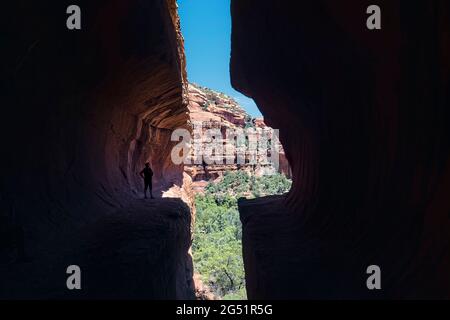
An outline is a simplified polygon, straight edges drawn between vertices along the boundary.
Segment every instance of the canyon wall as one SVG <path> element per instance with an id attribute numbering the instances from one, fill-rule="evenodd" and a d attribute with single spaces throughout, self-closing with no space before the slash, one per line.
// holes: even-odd
<path id="1" fill-rule="evenodd" d="M 209 181 L 220 180 L 227 171 L 236 171 L 241 170 L 246 172 L 251 176 L 259 176 L 272 174 L 278 172 L 291 178 L 290 167 L 278 138 L 273 139 L 277 146 L 278 163 L 268 161 L 272 159 L 262 157 L 271 155 L 271 147 L 265 139 L 266 147 L 260 138 L 264 134 L 267 140 L 274 138 L 273 129 L 267 126 L 262 118 L 254 118 L 250 115 L 232 98 L 222 93 L 194 84 L 188 84 L 188 99 L 189 121 L 193 139 L 190 144 L 190 153 L 187 159 L 188 163 L 184 167 L 185 172 L 192 178 L 194 191 L 201 193 Z M 213 129 L 221 133 L 224 157 L 219 162 L 211 163 L 202 162 L 205 158 L 199 157 L 203 151 L 196 150 L 196 142 L 204 151 L 211 143 L 205 131 Z M 242 133 L 242 137 L 248 140 L 240 149 L 238 139 L 234 140 L 233 133 Z M 248 142 L 250 138 L 257 142 L 261 142 L 261 146 L 256 143 L 253 156 Z M 237 161 L 238 154 L 243 157 L 243 164 Z M 251 159 L 256 160 L 251 164 Z M 279 164 L 276 168 L 274 164 Z"/>
<path id="2" fill-rule="evenodd" d="M 450 136 L 450 49 L 449 45 L 450 9 L 448 1 L 377 1 L 382 10 L 382 30 L 369 31 L 366 27 L 367 9 L 371 1 L 331 1 L 286 2 L 271 0 L 232 1 L 232 45 L 231 68 L 232 83 L 235 88 L 255 100 L 269 126 L 281 129 L 280 137 L 293 172 L 293 186 L 288 195 L 241 201 L 240 208 L 243 225 L 243 245 L 248 297 L 252 299 L 287 298 L 450 298 L 450 293 L 450 236 L 449 232 Z M 366 286 L 366 268 L 372 264 L 380 266 L 382 274 L 382 290 L 368 290 Z"/>
<path id="3" fill-rule="evenodd" d="M 190 208 L 179 199 L 159 199 L 170 187 L 180 188 L 183 183 L 183 166 L 174 166 L 169 157 L 171 148 L 170 136 L 172 129 L 185 126 L 187 121 L 185 58 L 175 0 L 142 1 L 128 0 L 104 1 L 82 1 L 76 3 L 81 9 L 81 30 L 67 30 L 66 25 L 68 1 L 21 1 L 5 4 L 2 9 L 8 13 L 3 21 L 1 62 L 2 78 L 2 116 L 1 135 L 3 151 L 1 161 L 3 171 L 0 188 L 1 227 L 0 269 L 5 280 L 0 291 L 1 297 L 72 297 L 65 287 L 65 268 L 70 264 L 79 264 L 84 273 L 89 275 L 82 297 L 113 297 L 189 298 L 193 296 L 192 267 L 188 253 L 190 242 Z M 154 192 L 158 199 L 143 203 L 143 182 L 138 174 L 148 160 L 154 171 Z M 142 274 L 142 284 L 127 281 L 127 274 Z M 100 264 L 112 269 L 105 274 Z M 103 254 L 104 259 L 86 259 Z"/>

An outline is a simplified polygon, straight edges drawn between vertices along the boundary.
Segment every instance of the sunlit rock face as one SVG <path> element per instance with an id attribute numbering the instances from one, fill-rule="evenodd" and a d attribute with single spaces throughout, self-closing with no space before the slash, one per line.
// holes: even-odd
<path id="1" fill-rule="evenodd" d="M 282 147 L 272 128 L 268 127 L 262 118 L 252 118 L 239 104 L 236 100 L 229 96 L 205 87 L 189 83 L 188 88 L 188 98 L 189 122 L 191 129 L 192 140 L 190 144 L 190 153 L 184 168 L 185 172 L 192 178 L 194 191 L 203 192 L 205 186 L 211 181 L 220 180 L 227 171 L 246 171 L 250 176 L 259 176 L 272 174 L 279 172 L 290 178 L 291 174 L 290 168 Z M 203 166 L 203 161 L 207 156 L 206 147 L 212 145 L 207 130 L 218 130 L 223 140 L 223 158 L 219 161 Z M 234 141 L 233 133 L 242 133 L 242 138 L 252 138 L 256 142 L 262 142 L 258 146 L 259 150 L 255 150 L 254 164 L 250 162 L 251 158 L 249 145 L 239 151 L 237 137 Z M 265 147 L 261 138 L 262 134 L 267 138 L 276 139 L 278 147 L 276 155 L 279 159 L 276 161 L 270 159 L 271 146 L 267 143 Z M 237 162 L 238 152 L 246 159 L 241 164 Z M 196 142 L 202 151 L 196 150 Z"/>
<path id="2" fill-rule="evenodd" d="M 2 32 L 2 102 L 3 110 L 1 130 L 2 145 L 6 151 L 1 158 L 3 171 L 0 189 L 0 202 L 2 226 L 0 259 L 3 264 L 13 261 L 24 251 L 31 261 L 15 269 L 0 295 L 6 297 L 12 292 L 18 296 L 52 296 L 46 288 L 56 284 L 38 283 L 32 292 L 28 290 L 28 283 L 33 281 L 33 271 L 44 277 L 51 272 L 66 272 L 56 268 L 56 257 L 67 251 L 77 250 L 87 230 L 97 230 L 107 216 L 120 223 L 122 215 L 132 215 L 134 209 L 147 229 L 147 249 L 168 247 L 175 251 L 154 258 L 170 268 L 157 268 L 149 263 L 147 272 L 155 274 L 147 280 L 147 289 L 141 292 L 143 297 L 163 298 L 188 297 L 191 267 L 185 257 L 190 244 L 190 209 L 179 200 L 168 200 L 170 204 L 181 202 L 173 208 L 158 200 L 148 207 L 139 202 L 143 196 L 143 183 L 138 174 L 148 160 L 154 171 L 154 194 L 159 197 L 170 188 L 183 185 L 183 167 L 174 165 L 170 160 L 172 129 L 187 125 L 185 58 L 175 0 L 143 1 L 128 0 L 108 1 L 81 1 L 76 2 L 82 12 L 82 30 L 67 30 L 66 24 L 68 1 L 24 1 L 6 4 L 4 10 L 10 15 Z M 158 220 L 170 230 L 177 230 L 177 240 L 169 233 L 159 232 Z M 126 222 L 128 218 L 123 218 L 127 228 L 116 230 L 133 233 L 138 226 Z M 153 212 L 158 219 L 148 222 L 144 216 Z M 126 263 L 128 253 L 125 248 L 120 254 Z M 109 291 L 98 287 L 97 296 Z M 120 279 L 123 271 L 116 270 Z M 106 241 L 89 237 L 93 241 Z M 161 272 L 174 272 L 164 276 Z"/>
<path id="3" fill-rule="evenodd" d="M 295 5 L 273 0 L 234 1 L 232 5 L 232 44 L 231 73 L 233 86 L 256 101 L 268 125 L 281 129 L 281 139 L 293 173 L 293 186 L 288 195 L 240 202 L 248 298 L 442 298 L 450 296 L 449 210 L 450 160 L 450 130 L 448 125 L 450 118 L 450 75 L 448 31 L 450 26 L 449 2 L 443 1 L 413 3 L 402 1 L 377 1 L 382 10 L 382 30 L 369 31 L 366 27 L 368 1 L 345 3 L 328 0 L 316 1 Z M 368 290 L 366 286 L 366 268 L 373 264 L 380 266 L 382 273 L 382 290 Z"/>

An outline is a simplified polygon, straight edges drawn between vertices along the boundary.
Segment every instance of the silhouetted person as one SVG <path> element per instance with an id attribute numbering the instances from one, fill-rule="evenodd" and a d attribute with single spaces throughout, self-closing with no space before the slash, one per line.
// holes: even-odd
<path id="1" fill-rule="evenodd" d="M 147 197 L 147 189 L 149 189 L 151 199 L 154 199 L 152 192 L 152 180 L 153 172 L 150 166 L 149 162 L 147 162 L 146 164 L 145 162 L 145 167 L 140 173 L 141 176 L 144 180 L 144 193 L 146 199 Z"/>

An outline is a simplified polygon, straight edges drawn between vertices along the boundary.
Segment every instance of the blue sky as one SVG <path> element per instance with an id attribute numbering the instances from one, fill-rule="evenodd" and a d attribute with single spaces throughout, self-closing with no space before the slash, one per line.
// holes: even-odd
<path id="1" fill-rule="evenodd" d="M 182 31 L 185 41 L 185 50 L 187 62 L 187 71 L 189 81 L 212 89 L 226 94 L 233 97 L 249 114 L 255 117 L 262 116 L 253 100 L 243 95 L 232 88 L 230 81 L 229 66 L 231 46 L 231 27 L 230 0 L 178 0 Z"/>

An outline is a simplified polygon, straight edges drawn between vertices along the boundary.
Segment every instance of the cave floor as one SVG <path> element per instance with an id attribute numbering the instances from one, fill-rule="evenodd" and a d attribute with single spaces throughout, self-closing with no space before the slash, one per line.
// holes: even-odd
<path id="1" fill-rule="evenodd" d="M 94 223 L 86 226 L 46 248 L 45 252 L 38 252 L 32 255 L 28 261 L 0 265 L 1 283 L 0 298 L 15 299 L 124 299 L 138 298 L 143 299 L 172 299 L 189 295 L 186 291 L 190 284 L 185 282 L 189 282 L 189 258 L 187 254 L 190 243 L 190 209 L 179 199 L 164 198 L 151 200 L 137 200 L 132 206 L 118 210 L 114 213 L 100 218 Z M 69 276 L 66 272 L 68 265 L 78 265 L 81 270 L 81 290 L 67 290 L 66 281 Z"/>

